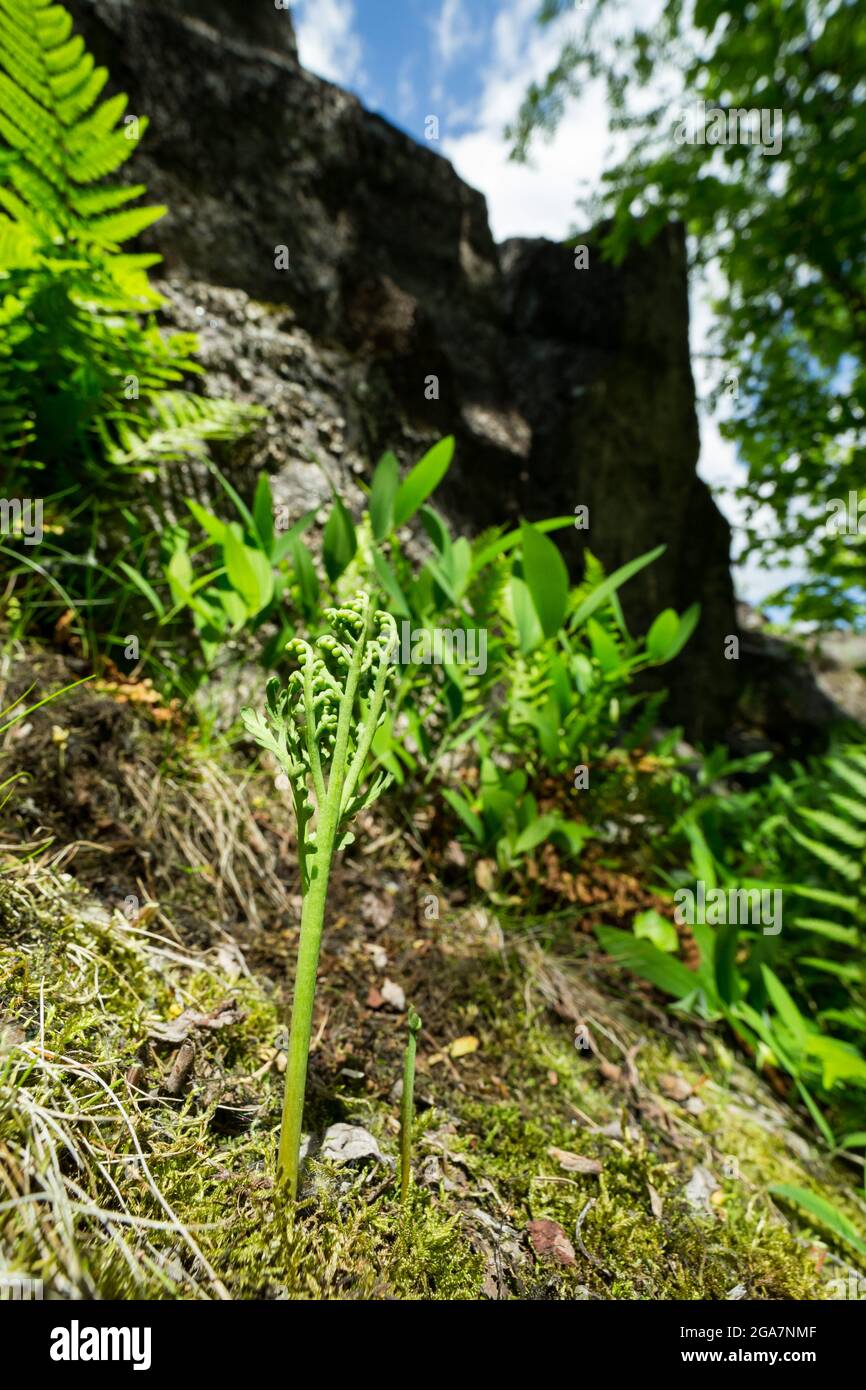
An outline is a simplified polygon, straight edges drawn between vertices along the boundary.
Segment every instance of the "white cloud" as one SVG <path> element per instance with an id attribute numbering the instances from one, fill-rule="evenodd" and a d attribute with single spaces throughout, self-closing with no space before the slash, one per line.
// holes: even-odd
<path id="1" fill-rule="evenodd" d="M 346 86 L 356 87 L 365 80 L 362 42 L 356 30 L 354 0 L 299 0 L 293 13 L 300 57 L 303 66 L 325 79 Z"/>
<path id="2" fill-rule="evenodd" d="M 503 136 L 504 127 L 515 116 L 530 80 L 542 80 L 558 57 L 565 34 L 571 30 L 570 18 L 541 29 L 537 24 L 537 0 L 513 0 L 499 11 L 492 27 L 489 64 L 482 75 L 482 90 L 472 128 L 461 135 L 444 136 L 443 151 L 466 181 L 486 193 L 494 236 L 499 240 L 516 235 L 564 237 L 577 219 L 575 204 L 583 179 L 596 185 L 604 166 L 607 141 L 607 112 L 602 92 L 595 88 L 570 108 L 551 141 L 537 141 L 530 164 L 518 165 L 509 160 L 509 147 Z"/>
<path id="3" fill-rule="evenodd" d="M 435 45 L 438 56 L 446 67 L 450 66 L 462 50 L 478 41 L 479 33 L 474 29 L 464 4 L 464 0 L 443 0 L 441 10 L 432 25 Z"/>

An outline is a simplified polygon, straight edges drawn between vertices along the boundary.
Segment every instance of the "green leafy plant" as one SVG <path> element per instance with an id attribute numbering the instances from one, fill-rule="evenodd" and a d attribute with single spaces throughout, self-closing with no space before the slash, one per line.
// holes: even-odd
<path id="1" fill-rule="evenodd" d="M 767 755 L 732 761 L 717 751 L 706 758 L 697 778 L 693 802 L 677 826 L 689 849 L 689 870 L 675 870 L 671 881 L 685 886 L 700 879 L 708 890 L 777 891 L 784 906 L 780 932 L 766 935 L 754 921 L 696 921 L 691 927 L 698 958 L 692 969 L 684 965 L 664 920 L 648 922 L 646 913 L 633 921 L 633 934 L 608 927 L 596 928 L 600 944 L 623 966 L 646 979 L 671 998 L 676 1009 L 727 1022 L 761 1067 L 767 1063 L 787 1073 L 829 1148 L 858 1147 L 863 1134 L 856 1130 L 837 1141 L 835 1132 L 856 1122 L 866 1087 L 864 933 L 866 913 L 866 756 L 862 744 L 848 744 L 804 767 L 796 766 L 747 791 L 718 782 L 736 772 L 756 773 Z"/>
<path id="2" fill-rule="evenodd" d="M 241 714 L 248 733 L 274 756 L 290 784 L 296 818 L 303 904 L 298 959 L 291 1019 L 285 1096 L 277 1176 L 292 1198 L 297 1196 L 300 1142 L 307 1066 L 318 961 L 333 855 L 354 839 L 349 827 L 356 814 L 374 801 L 391 779 L 379 773 L 363 790 L 375 730 L 384 716 L 386 697 L 393 678 L 392 654 L 397 632 L 391 615 L 374 609 L 368 595 L 360 594 L 339 608 L 325 610 L 332 632 L 319 637 L 314 646 L 298 638 L 288 645 L 300 665 L 282 691 L 278 678 L 269 683 L 265 713 L 245 709 Z"/>
<path id="3" fill-rule="evenodd" d="M 401 1100 L 400 1147 L 401 1159 L 401 1202 L 407 1202 L 411 1175 L 411 1162 L 412 1132 L 414 1113 L 414 1086 L 417 1037 L 422 1025 L 421 1020 L 414 1008 L 410 1007 L 407 1020 L 408 1034 L 404 1057 L 403 1086 Z"/>
<path id="4" fill-rule="evenodd" d="M 605 221 L 591 252 L 619 262 L 633 245 L 645 244 L 674 221 L 685 227 L 694 270 L 705 270 L 716 319 L 709 356 L 725 434 L 735 441 L 749 477 L 738 490 L 745 508 L 744 553 L 772 555 L 806 568 L 806 576 L 773 600 L 791 604 L 798 618 L 831 626 L 836 621 L 863 623 L 866 544 L 862 522 L 863 498 L 866 275 L 864 179 L 856 177 L 866 139 L 866 113 L 860 97 L 866 47 L 861 5 L 814 5 L 805 0 L 755 0 L 748 5 L 712 0 L 690 6 L 671 0 L 628 18 L 614 0 L 541 0 L 538 18 L 549 25 L 568 12 L 567 36 L 543 80 L 532 82 L 511 131 L 516 157 L 525 157 L 535 134 L 554 131 L 573 100 L 604 83 L 614 128 L 629 132 L 584 213 Z M 727 139 L 705 127 L 698 111 L 727 125 Z M 839 510 L 850 512 L 854 522 L 827 524 Z M 761 116 L 761 139 L 742 125 Z"/>
<path id="5" fill-rule="evenodd" d="M 520 860 L 548 840 L 556 841 L 568 854 L 579 854 L 584 844 L 594 833 L 590 827 L 552 812 L 539 815 L 537 800 L 528 787 L 528 778 L 525 770 L 503 768 L 491 758 L 488 742 L 479 735 L 476 740 L 481 755 L 478 793 L 471 800 L 454 788 L 445 788 L 442 794 L 469 834 L 476 849 L 495 853 L 500 870 L 504 871 L 515 867 Z"/>

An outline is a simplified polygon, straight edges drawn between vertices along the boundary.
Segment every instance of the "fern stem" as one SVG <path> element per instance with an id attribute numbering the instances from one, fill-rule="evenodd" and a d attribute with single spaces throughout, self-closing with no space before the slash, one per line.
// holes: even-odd
<path id="1" fill-rule="evenodd" d="M 336 826 L 331 806 L 327 804 L 317 835 L 317 847 L 310 879 L 303 901 L 298 959 L 292 1008 L 278 1164 L 278 1184 L 286 1188 L 292 1200 L 297 1197 L 304 1102 L 318 963 Z"/>
<path id="2" fill-rule="evenodd" d="M 421 1026 L 421 1021 L 414 1009 L 410 1008 L 408 1019 L 408 1035 L 404 1059 L 403 1088 L 401 1102 L 400 1146 L 401 1152 L 401 1203 L 407 1201 L 411 1175 L 411 1161 L 412 1133 L 414 1113 L 414 1087 L 417 1034 Z"/>

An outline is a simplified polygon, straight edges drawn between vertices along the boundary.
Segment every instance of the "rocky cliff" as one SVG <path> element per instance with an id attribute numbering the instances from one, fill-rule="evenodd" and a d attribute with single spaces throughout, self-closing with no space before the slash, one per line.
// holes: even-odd
<path id="1" fill-rule="evenodd" d="M 326 487 L 313 455 L 347 483 L 389 446 L 407 463 L 444 432 L 458 435 L 458 454 L 445 500 L 456 520 L 477 526 L 589 509 L 589 529 L 559 534 L 575 571 L 585 543 L 611 568 L 662 542 L 666 557 L 623 592 L 627 616 L 640 628 L 664 606 L 702 602 L 702 623 L 686 654 L 668 675 L 678 716 L 696 738 L 722 731 L 736 693 L 736 668 L 723 657 L 724 638 L 737 630 L 728 559 L 729 530 L 696 472 L 699 442 L 688 347 L 688 313 L 683 235 L 675 226 L 616 268 L 604 263 L 588 234 L 589 268 L 577 269 L 573 251 L 546 241 L 513 241 L 498 249 L 491 236 L 484 197 L 461 181 L 447 161 L 369 112 L 352 95 L 304 71 L 298 62 L 290 16 L 272 5 L 214 0 L 66 0 L 94 53 L 151 124 L 134 172 L 171 211 L 151 235 L 163 258 L 172 319 L 201 331 L 210 389 L 261 401 L 270 411 L 270 422 L 236 467 L 268 467 L 278 497 L 299 506 Z"/>

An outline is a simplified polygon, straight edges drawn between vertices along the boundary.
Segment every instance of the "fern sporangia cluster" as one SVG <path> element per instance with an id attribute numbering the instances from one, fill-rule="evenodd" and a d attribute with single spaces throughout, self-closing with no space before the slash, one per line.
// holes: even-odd
<path id="1" fill-rule="evenodd" d="M 279 1156 L 279 1176 L 293 1198 L 297 1193 L 301 1127 L 317 968 L 331 866 L 334 854 L 353 840 L 350 825 L 359 811 L 372 804 L 391 779 L 380 773 L 363 789 L 375 732 L 386 716 L 386 697 L 395 680 L 396 623 L 389 614 L 374 609 L 369 596 L 361 592 L 343 606 L 324 610 L 331 632 L 319 637 L 314 645 L 294 638 L 286 648 L 299 664 L 282 690 L 277 678 L 268 683 L 266 711 L 242 710 L 243 725 L 258 744 L 272 753 L 289 782 L 296 815 L 303 901 L 299 952 L 291 1020 L 285 1096 Z"/>
<path id="2" fill-rule="evenodd" d="M 77 483 L 84 472 L 101 477 L 190 454 L 207 438 L 236 436 L 253 418 L 247 408 L 204 400 L 172 388 L 196 370 L 194 334 L 163 335 L 152 316 L 163 302 L 146 273 L 162 258 L 153 254 L 130 254 L 120 248 L 164 215 L 165 207 L 140 205 L 144 185 L 112 183 L 110 178 L 129 160 L 147 128 L 147 118 L 126 115 L 127 99 L 122 93 L 101 100 L 109 76 L 74 33 L 70 13 L 48 0 L 0 0 L 0 457 L 19 466 L 47 469 L 49 485 Z"/>

